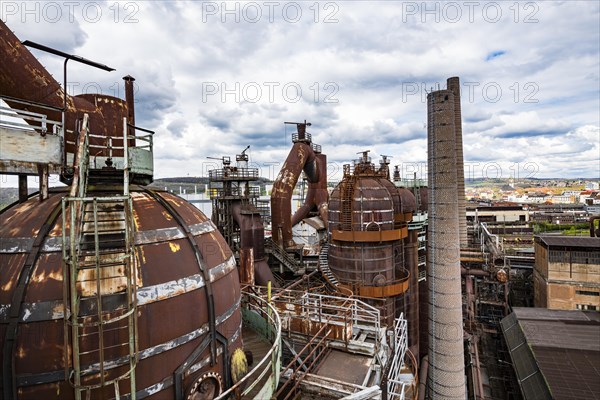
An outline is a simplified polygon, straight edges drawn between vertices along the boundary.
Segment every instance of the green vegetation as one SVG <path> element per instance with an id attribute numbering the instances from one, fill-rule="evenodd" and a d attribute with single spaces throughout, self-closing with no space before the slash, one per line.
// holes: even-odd
<path id="1" fill-rule="evenodd" d="M 545 222 L 535 222 L 531 224 L 534 228 L 534 233 L 537 234 L 548 232 L 559 232 L 564 235 L 575 236 L 587 236 L 589 233 L 589 226 L 587 223 L 565 224 L 556 224 Z"/>

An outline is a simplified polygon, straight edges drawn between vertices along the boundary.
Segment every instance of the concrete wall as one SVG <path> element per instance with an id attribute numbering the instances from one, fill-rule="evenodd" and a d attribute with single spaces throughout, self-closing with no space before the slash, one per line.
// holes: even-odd
<path id="1" fill-rule="evenodd" d="M 566 250 L 556 249 L 548 249 L 540 243 L 535 243 L 535 267 L 533 276 L 534 290 L 534 306 L 539 307 L 546 307 L 552 309 L 572 310 L 591 307 L 600 310 L 600 271 L 599 252 L 586 251 L 579 251 L 575 248 Z"/>

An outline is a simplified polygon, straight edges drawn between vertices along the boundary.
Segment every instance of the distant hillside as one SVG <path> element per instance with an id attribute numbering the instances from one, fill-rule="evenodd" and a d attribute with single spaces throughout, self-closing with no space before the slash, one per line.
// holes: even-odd
<path id="1" fill-rule="evenodd" d="M 165 178 L 155 179 L 153 183 L 149 187 L 157 189 L 172 191 L 176 193 L 182 192 L 191 193 L 197 192 L 202 194 L 205 190 L 205 185 L 209 185 L 209 181 L 208 177 L 171 177 L 169 178 Z M 262 187 L 263 189 L 265 185 L 273 183 L 272 181 L 266 178 L 258 178 L 258 183 L 253 183 L 253 185 Z"/>
<path id="2" fill-rule="evenodd" d="M 10 187 L 8 188 L 2 187 L 0 190 L 0 211 L 18 200 L 18 188 L 14 188 Z M 28 188 L 28 192 L 31 194 L 38 190 L 33 188 Z"/>

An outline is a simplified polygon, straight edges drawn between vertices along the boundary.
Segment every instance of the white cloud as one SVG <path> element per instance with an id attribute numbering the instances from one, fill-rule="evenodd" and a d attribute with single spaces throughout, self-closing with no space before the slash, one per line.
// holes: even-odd
<path id="1" fill-rule="evenodd" d="M 461 76 L 465 159 L 469 162 L 495 162 L 508 168 L 515 163 L 536 162 L 538 176 L 600 176 L 597 154 L 600 100 L 598 2 L 473 2 L 431 3 L 390 1 L 370 2 L 277 2 L 271 11 L 265 2 L 227 2 L 229 14 L 224 13 L 223 2 L 96 2 L 78 3 L 71 16 L 54 23 L 22 13 L 23 2 L 3 2 L 3 19 L 20 38 L 33 40 L 113 66 L 118 71 L 110 74 L 74 64 L 69 66 L 70 81 L 80 83 L 71 92 L 81 91 L 85 85 L 95 81 L 105 93 L 123 95 L 121 77 L 130 74 L 137 78 L 138 124 L 156 131 L 156 176 L 199 175 L 207 156 L 233 155 L 250 143 L 254 162 L 261 165 L 284 160 L 291 141 L 283 121 L 310 120 L 313 136 L 333 163 L 343 163 L 355 158 L 358 151 L 371 148 L 375 160 L 379 154 L 393 155 L 392 164 L 426 161 L 426 92 L 450 76 Z M 43 55 L 43 63 L 60 82 L 63 64 L 53 56 Z M 101 18 L 91 20 L 97 4 L 102 8 Z M 303 13 L 294 23 L 298 7 Z M 497 6 L 502 13 L 496 22 Z M 18 10 L 6 9 L 8 3 Z"/>

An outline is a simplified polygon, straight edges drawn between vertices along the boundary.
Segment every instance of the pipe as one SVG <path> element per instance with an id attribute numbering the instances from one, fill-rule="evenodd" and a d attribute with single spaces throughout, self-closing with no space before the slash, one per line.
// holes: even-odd
<path id="1" fill-rule="evenodd" d="M 428 363 L 429 358 L 426 354 L 421 360 L 419 375 L 418 399 L 419 400 L 425 400 L 426 389 L 427 375 L 428 377 L 429 361 Z"/>
<path id="2" fill-rule="evenodd" d="M 293 247 L 294 243 L 292 239 L 291 199 L 294 188 L 302 171 L 306 174 L 309 183 L 316 183 L 319 179 L 319 173 L 316 155 L 310 145 L 305 142 L 296 142 L 293 146 L 273 185 L 271 196 L 272 228 L 272 237 L 274 242 L 285 248 Z"/>
<path id="3" fill-rule="evenodd" d="M 125 100 L 127 105 L 128 119 L 128 124 L 135 126 L 135 120 L 134 97 L 134 84 L 135 78 L 129 75 L 122 78 L 125 82 Z"/>
<path id="4" fill-rule="evenodd" d="M 273 285 L 277 287 L 277 283 L 266 261 L 264 243 L 264 227 L 259 212 L 252 205 L 243 205 L 241 201 L 232 202 L 232 216 L 235 222 L 240 227 L 240 247 L 244 254 L 248 254 L 249 250 L 252 249 L 253 255 L 253 259 L 248 262 L 255 264 L 247 266 L 254 269 L 254 276 L 257 284 L 265 287 L 270 280 Z M 242 213 L 249 209 L 256 212 L 250 213 Z"/>
<path id="5" fill-rule="evenodd" d="M 461 267 L 461 275 L 473 276 L 482 277 L 488 277 L 491 275 L 490 272 L 482 270 L 483 269 L 474 269 L 476 268 L 467 269 L 463 267 Z"/>
<path id="6" fill-rule="evenodd" d="M 460 98 L 460 84 L 459 77 L 452 77 L 447 79 L 447 89 L 453 93 L 454 97 L 454 128 L 456 151 L 455 149 L 456 159 L 457 187 L 458 205 L 459 231 L 460 244 L 461 248 L 468 246 L 467 224 L 466 217 L 466 203 L 465 190 L 464 167 L 462 131 L 461 105 Z"/>
<path id="7" fill-rule="evenodd" d="M 430 368 L 427 385 L 429 394 L 432 399 L 465 399 L 465 390 L 463 332 L 460 268 L 460 240 L 456 234 L 459 230 L 455 131 L 454 127 L 455 115 L 454 96 L 451 90 L 440 90 L 428 94 L 428 168 L 429 202 L 428 251 L 430 264 L 428 270 L 430 315 L 429 316 L 429 356 Z"/>
<path id="8" fill-rule="evenodd" d="M 291 226 L 293 227 L 307 217 L 311 211 L 317 211 L 327 229 L 327 209 L 328 197 L 329 197 L 327 189 L 327 160 L 326 155 L 317 152 L 316 156 L 318 177 L 316 182 L 309 182 L 309 185 L 306 198 L 304 204 L 293 214 L 291 221 Z"/>

